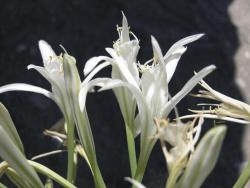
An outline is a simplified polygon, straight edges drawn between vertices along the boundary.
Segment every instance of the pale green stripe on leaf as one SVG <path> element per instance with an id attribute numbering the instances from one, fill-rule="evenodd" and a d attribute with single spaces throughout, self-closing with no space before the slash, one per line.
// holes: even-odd
<path id="1" fill-rule="evenodd" d="M 36 162 L 32 161 L 29 160 L 28 162 L 37 172 L 42 174 L 53 180 L 64 187 L 69 188 L 76 188 L 76 186 L 72 184 L 64 178 L 55 172 L 45 166 L 43 166 L 43 165 Z"/>
<path id="2" fill-rule="evenodd" d="M 199 188 L 214 168 L 217 161 L 226 132 L 226 127 L 224 126 L 219 126 L 214 128 L 213 128 L 207 132 L 201 140 L 194 152 L 192 157 L 188 163 L 187 167 L 183 175 L 180 180 L 178 188 Z"/>
<path id="3" fill-rule="evenodd" d="M 233 188 L 244 188 L 249 181 L 250 177 L 250 160 L 247 165 L 244 169 L 240 176 L 234 185 Z"/>
<path id="4" fill-rule="evenodd" d="M 6 171 L 9 165 L 8 164 L 6 161 L 4 161 L 0 163 L 0 179 L 2 176 Z"/>
<path id="5" fill-rule="evenodd" d="M 6 172 L 6 174 L 9 179 L 16 187 L 21 188 L 32 188 L 31 185 L 28 184 L 23 178 L 19 176 L 15 170 L 11 168 L 8 168 Z"/>
<path id="6" fill-rule="evenodd" d="M 0 126 L 5 130 L 8 135 L 19 149 L 24 153 L 24 148 L 20 138 L 14 124 L 10 115 L 8 111 L 2 103 L 0 103 Z"/>
<path id="7" fill-rule="evenodd" d="M 6 131 L 0 126 L 0 136 L 1 134 L 0 141 L 0 157 L 4 160 L 8 162 L 9 166 L 13 168 L 26 182 L 28 182 L 31 187 L 39 188 L 43 188 L 43 185 L 41 181 L 36 173 L 32 167 L 30 166 L 20 150 L 18 148 L 12 140 L 8 135 Z"/>

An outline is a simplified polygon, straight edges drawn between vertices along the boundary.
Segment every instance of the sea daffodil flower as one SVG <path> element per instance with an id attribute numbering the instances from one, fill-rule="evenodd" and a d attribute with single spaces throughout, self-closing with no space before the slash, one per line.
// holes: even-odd
<path id="1" fill-rule="evenodd" d="M 153 59 L 142 65 L 137 62 L 137 56 L 139 48 L 139 42 L 135 35 L 130 32 L 126 18 L 123 14 L 123 20 L 122 27 L 118 28 L 119 38 L 115 43 L 113 48 L 105 48 L 112 57 L 100 56 L 92 58 L 86 63 L 84 70 L 84 74 L 89 74 L 109 65 L 112 65 L 112 79 L 101 84 L 93 81 L 91 85 L 96 85 L 101 86 L 101 90 L 113 89 L 120 107 L 126 127 L 129 152 L 133 153 L 133 149 L 130 148 L 132 142 L 131 133 L 134 137 L 140 133 L 141 133 L 140 152 L 138 163 L 138 168 L 136 162 L 131 162 L 131 168 L 137 168 L 131 171 L 134 178 L 141 181 L 150 153 L 156 141 L 155 139 L 150 139 L 156 130 L 153 120 L 155 117 L 160 118 L 167 117 L 170 112 L 175 106 L 199 81 L 213 70 L 214 70 L 215 66 L 208 66 L 195 75 L 183 88 L 183 89 L 170 99 L 168 92 L 168 85 L 174 73 L 179 60 L 186 49 L 185 45 L 199 39 L 203 34 L 194 35 L 183 39 L 174 44 L 164 56 L 163 56 L 158 43 L 154 37 L 151 37 L 154 55 Z M 86 92 L 80 92 L 79 101 L 82 111 L 85 105 Z M 136 116 L 136 101 L 139 110 Z M 130 35 L 131 33 L 134 39 L 130 40 Z M 141 71 L 141 77 L 139 76 Z"/>
<path id="2" fill-rule="evenodd" d="M 169 122 L 169 120 L 161 119 L 156 119 L 155 117 L 155 123 L 157 127 L 157 131 L 154 137 L 160 139 L 161 143 L 162 143 L 162 147 L 167 164 L 169 173 L 173 172 L 173 168 L 179 166 L 177 167 L 181 170 L 185 168 L 185 162 L 187 162 L 187 158 L 191 156 L 188 155 L 194 151 L 194 147 L 196 144 L 199 138 L 203 122 L 205 122 L 201 114 L 198 121 L 198 117 L 197 117 L 192 121 L 191 121 L 184 123 L 177 119 L 177 121 L 173 122 Z M 172 147 L 169 149 L 166 147 L 165 142 L 169 144 Z M 183 164 L 178 164 L 181 163 Z"/>
<path id="3" fill-rule="evenodd" d="M 201 130 L 202 125 L 204 121 L 202 115 L 199 118 L 197 117 L 192 121 L 184 123 L 177 118 L 177 121 L 173 122 L 169 122 L 169 120 L 163 119 L 155 119 L 155 123 L 157 128 L 157 131 L 154 137 L 160 140 L 161 146 L 166 162 L 169 175 L 167 181 L 167 187 L 172 187 L 170 186 L 176 184 L 177 180 L 183 172 L 188 162 L 192 157 L 192 153 L 194 152 L 194 148 L 199 138 Z M 169 146 L 167 148 L 166 142 Z"/>
<path id="4" fill-rule="evenodd" d="M 27 69 L 34 69 L 38 71 L 42 76 L 50 82 L 51 86 L 51 92 L 39 87 L 27 84 L 21 83 L 10 84 L 0 87 L 0 93 L 11 91 L 28 91 L 42 94 L 47 97 L 53 100 L 58 105 L 64 116 L 65 120 L 67 126 L 65 127 L 67 134 L 68 157 L 69 161 L 68 168 L 68 178 L 72 183 L 75 178 L 75 169 L 76 163 L 74 159 L 75 151 L 74 128 L 76 124 L 79 137 L 83 148 L 86 150 L 87 162 L 89 164 L 95 180 L 96 187 L 105 187 L 97 162 L 93 138 L 86 110 L 80 111 L 80 107 L 78 101 L 78 96 L 82 83 L 84 86 L 88 85 L 88 81 L 95 75 L 93 73 L 90 75 L 81 83 L 80 77 L 76 67 L 76 62 L 74 58 L 66 53 L 61 55 L 57 56 L 49 44 L 42 40 L 39 43 L 39 47 L 43 60 L 43 67 L 34 65 L 29 65 Z"/>
<path id="5" fill-rule="evenodd" d="M 215 101 L 219 103 L 217 104 L 209 104 L 203 103 L 198 105 L 201 106 L 209 106 L 209 110 L 190 110 L 191 112 L 198 113 L 203 113 L 204 118 L 216 119 L 230 121 L 243 124 L 250 124 L 250 105 L 247 104 L 241 101 L 234 99 L 223 94 L 211 88 L 205 81 L 201 80 L 200 85 L 206 90 L 200 90 L 198 94 L 192 95 L 196 97 L 210 99 Z M 198 115 L 197 114 L 182 116 L 181 119 L 188 118 L 192 118 Z"/>

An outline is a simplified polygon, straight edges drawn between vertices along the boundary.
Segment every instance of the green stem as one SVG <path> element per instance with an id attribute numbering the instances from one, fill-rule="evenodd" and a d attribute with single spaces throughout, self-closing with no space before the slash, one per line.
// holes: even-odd
<path id="1" fill-rule="evenodd" d="M 143 182 L 142 181 L 146 168 L 149 157 L 149 155 L 147 155 L 143 157 L 140 155 L 139 159 L 138 164 L 134 178 L 136 180 L 139 182 Z"/>
<path id="2" fill-rule="evenodd" d="M 67 120 L 67 142 L 68 158 L 67 175 L 67 180 L 72 183 L 74 183 L 76 178 L 76 171 L 77 163 L 75 149 L 75 136 L 74 131 L 75 127 L 72 119 L 70 118 L 71 119 Z"/>
<path id="3" fill-rule="evenodd" d="M 168 178 L 167 179 L 165 186 L 165 188 L 175 188 L 176 186 L 177 179 L 179 178 L 181 171 L 178 167 L 174 167 L 171 173 L 170 173 Z"/>
<path id="4" fill-rule="evenodd" d="M 142 145 L 141 144 L 141 148 L 139 156 L 138 163 L 136 171 L 134 178 L 136 180 L 140 182 L 142 182 L 143 177 L 149 160 L 150 155 L 154 146 L 156 142 L 155 140 L 149 140 L 145 139 L 148 141 L 144 141 Z M 134 186 L 131 187 L 134 188 Z"/>
<path id="5" fill-rule="evenodd" d="M 36 162 L 32 161 L 28 160 L 30 161 L 28 161 L 31 166 L 38 172 L 46 176 L 55 181 L 62 186 L 66 188 L 76 188 L 76 186 L 71 183 L 55 172 L 48 168 Z"/>
<path id="6" fill-rule="evenodd" d="M 98 166 L 97 161 L 95 161 L 93 167 L 94 165 L 93 170 L 93 174 L 95 185 L 96 188 L 106 188 L 106 186 L 102 176 L 100 170 Z"/>
<path id="7" fill-rule="evenodd" d="M 131 174 L 131 177 L 134 177 L 136 172 L 137 166 L 137 160 L 136 155 L 135 142 L 133 133 L 130 127 L 131 126 L 125 125 L 126 131 L 127 142 L 128 148 L 129 158 Z"/>

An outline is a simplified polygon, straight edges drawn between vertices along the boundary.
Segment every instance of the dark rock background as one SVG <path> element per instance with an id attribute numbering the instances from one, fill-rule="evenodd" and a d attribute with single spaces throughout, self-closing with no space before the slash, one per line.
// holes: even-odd
<path id="1" fill-rule="evenodd" d="M 238 33 L 234 23 L 239 27 L 245 24 L 237 25 L 238 20 L 245 17 L 241 14 L 241 8 L 250 4 L 245 0 L 239 0 L 234 2 L 230 0 L 212 0 L 208 1 L 196 0 L 178 0 L 174 1 L 166 0 L 152 1 L 140 0 L 136 1 L 94 0 L 51 1 L 47 0 L 21 1 L 14 0 L 1 2 L 0 10 L 0 85 L 16 82 L 24 82 L 50 89 L 49 84 L 36 71 L 27 71 L 26 67 L 30 64 L 42 65 L 37 43 L 39 39 L 43 39 L 50 43 L 56 52 L 61 53 L 59 43 L 63 45 L 69 53 L 76 57 L 81 74 L 85 62 L 88 58 L 98 55 L 106 55 L 104 48 L 112 46 L 112 42 L 117 39 L 116 25 L 121 23 L 121 9 L 125 12 L 132 30 L 140 40 L 141 48 L 139 59 L 142 63 L 152 56 L 150 40 L 150 35 L 154 35 L 158 40 L 164 52 L 176 41 L 186 36 L 197 33 L 203 33 L 207 34 L 201 40 L 191 45 L 181 61 L 171 83 L 171 94 L 176 93 L 193 74 L 194 70 L 198 71 L 206 65 L 213 64 L 217 65 L 217 70 L 206 79 L 214 88 L 238 99 L 242 99 L 242 95 L 237 86 L 235 80 L 237 62 L 242 62 L 243 55 L 238 55 L 235 61 L 235 55 L 239 47 L 245 40 L 238 40 L 247 30 Z M 123 122 L 115 99 L 111 91 L 98 94 L 91 94 L 88 99 L 87 106 L 93 130 L 99 163 L 108 187 L 130 187 L 122 178 L 129 176 L 128 160 Z M 10 112 L 25 146 L 28 159 L 38 154 L 60 148 L 60 145 L 53 140 L 43 135 L 42 131 L 52 125 L 61 117 L 61 113 L 53 102 L 46 98 L 37 94 L 18 92 L 13 92 L 0 95 L 0 101 L 4 103 Z M 232 187 L 238 176 L 239 169 L 243 161 L 243 154 L 241 150 L 241 143 L 243 132 L 243 126 L 228 123 L 228 131 L 218 164 L 203 186 L 205 188 L 217 188 Z M 163 187 L 166 175 L 165 163 L 158 144 L 152 155 L 143 183 L 150 188 Z M 59 154 L 39 161 L 65 176 L 66 166 L 66 154 Z M 78 183 L 79 187 L 93 187 L 91 175 L 85 163 L 80 162 Z M 181 114 L 186 114 L 186 109 L 194 106 L 195 100 L 188 96 L 179 106 Z M 104 71 L 99 75 L 109 75 L 110 69 Z M 211 121 L 205 125 L 204 131 L 212 125 Z M 232 4 L 237 6 L 231 7 L 231 12 L 227 11 Z M 232 21 L 231 14 L 236 18 Z"/>

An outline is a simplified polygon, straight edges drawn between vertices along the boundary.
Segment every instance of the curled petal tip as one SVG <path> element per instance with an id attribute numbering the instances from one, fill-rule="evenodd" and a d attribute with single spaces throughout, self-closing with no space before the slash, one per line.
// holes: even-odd
<path id="1" fill-rule="evenodd" d="M 28 65 L 27 68 L 29 71 L 32 67 L 31 66 L 33 65 Z"/>
<path id="2" fill-rule="evenodd" d="M 212 70 L 212 71 L 216 69 L 216 66 L 212 64 L 213 65 L 208 66 L 208 68 Z"/>
<path id="3" fill-rule="evenodd" d="M 44 62 L 48 60 L 50 58 L 54 56 L 56 56 L 56 55 L 52 48 L 47 42 L 43 40 L 39 40 L 38 44 L 39 46 L 40 52 L 42 56 Z"/>

